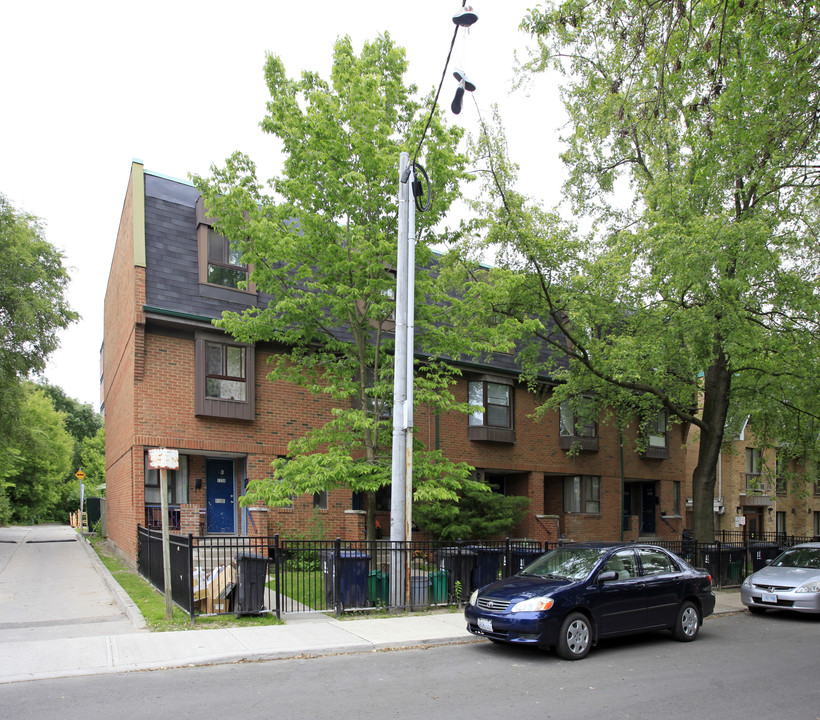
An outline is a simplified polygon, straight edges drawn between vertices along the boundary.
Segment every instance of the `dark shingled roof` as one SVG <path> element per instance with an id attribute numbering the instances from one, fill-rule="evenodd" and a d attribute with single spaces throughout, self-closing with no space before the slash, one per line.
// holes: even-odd
<path id="1" fill-rule="evenodd" d="M 146 290 L 146 308 L 208 319 L 220 318 L 224 310 L 240 312 L 252 304 L 263 308 L 271 297 L 261 292 L 255 297 L 232 289 L 199 284 L 196 205 L 200 193 L 191 184 L 145 171 Z M 483 358 L 477 361 L 458 362 L 482 372 L 494 371 L 517 376 L 519 372 L 514 354 L 499 353 L 490 358 Z M 550 353 L 546 345 L 542 356 L 546 360 Z M 342 338 L 346 334 L 343 329 L 339 331 Z"/>

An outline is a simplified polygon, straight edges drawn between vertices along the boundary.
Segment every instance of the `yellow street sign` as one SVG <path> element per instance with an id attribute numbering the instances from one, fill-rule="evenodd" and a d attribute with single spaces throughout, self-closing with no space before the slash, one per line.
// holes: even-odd
<path id="1" fill-rule="evenodd" d="M 84 479 L 86 475 L 85 474 L 82 470 L 78 470 L 75 474 L 75 475 L 79 480 L 83 480 Z"/>

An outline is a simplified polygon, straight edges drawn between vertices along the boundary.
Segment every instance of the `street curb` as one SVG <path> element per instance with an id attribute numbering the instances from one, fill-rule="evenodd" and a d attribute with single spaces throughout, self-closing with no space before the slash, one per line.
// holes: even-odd
<path id="1" fill-rule="evenodd" d="M 83 536 L 79 536 L 79 540 L 88 554 L 95 569 L 111 591 L 117 604 L 137 631 L 147 628 L 147 624 L 140 610 L 130 597 L 119 584 L 99 557 L 89 541 Z"/>

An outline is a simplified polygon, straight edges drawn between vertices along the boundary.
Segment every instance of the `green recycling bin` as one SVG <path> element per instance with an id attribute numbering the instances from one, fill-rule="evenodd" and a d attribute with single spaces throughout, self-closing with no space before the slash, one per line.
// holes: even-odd
<path id="1" fill-rule="evenodd" d="M 429 573 L 430 583 L 430 603 L 446 603 L 448 590 L 448 570 L 440 570 Z"/>
<path id="2" fill-rule="evenodd" d="M 367 596 L 369 601 L 374 605 L 378 607 L 388 606 L 389 602 L 389 573 L 380 571 L 369 571 L 367 581 Z"/>

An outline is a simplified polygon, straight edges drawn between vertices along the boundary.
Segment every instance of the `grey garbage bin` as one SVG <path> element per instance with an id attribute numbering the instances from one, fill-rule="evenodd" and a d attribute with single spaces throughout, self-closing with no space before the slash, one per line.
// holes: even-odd
<path id="1" fill-rule="evenodd" d="M 421 606 L 429 604 L 429 597 L 430 579 L 429 574 L 425 573 L 422 575 L 413 575 L 410 579 L 411 587 L 410 598 L 411 606 Z"/>
<path id="2" fill-rule="evenodd" d="M 237 580 L 235 608 L 235 615 L 259 614 L 263 610 L 267 577 L 268 558 L 264 556 L 250 553 L 240 553 L 236 555 L 237 575 Z"/>

